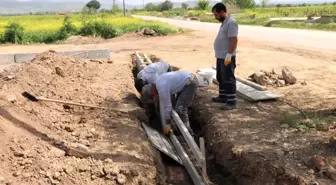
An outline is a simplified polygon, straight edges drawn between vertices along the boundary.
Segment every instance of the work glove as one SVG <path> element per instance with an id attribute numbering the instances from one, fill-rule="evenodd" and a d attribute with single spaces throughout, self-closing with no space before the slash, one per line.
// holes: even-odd
<path id="1" fill-rule="evenodd" d="M 231 63 L 232 54 L 231 53 L 227 53 L 226 57 L 225 58 L 224 65 L 227 66 Z"/>
<path id="2" fill-rule="evenodd" d="M 166 124 L 163 129 L 164 134 L 168 136 L 170 135 L 171 129 L 171 120 L 166 120 Z"/>

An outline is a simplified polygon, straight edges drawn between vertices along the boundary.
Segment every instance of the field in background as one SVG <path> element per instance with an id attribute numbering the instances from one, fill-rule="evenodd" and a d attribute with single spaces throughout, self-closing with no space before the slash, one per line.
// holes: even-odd
<path id="1" fill-rule="evenodd" d="M 90 15 L 86 15 L 78 14 L 68 15 L 69 19 L 65 22 L 65 16 L 61 15 L 38 15 L 16 16 L 0 16 L 0 43 L 6 43 L 6 31 L 8 24 L 17 23 L 23 27 L 23 33 L 20 44 L 39 43 L 51 43 L 56 41 L 65 39 L 71 35 L 83 35 L 100 36 L 106 38 L 112 38 L 122 34 L 141 30 L 145 28 L 149 28 L 155 31 L 159 35 L 166 35 L 180 32 L 183 30 L 158 21 L 145 21 L 140 19 L 129 17 L 125 17 L 109 14 L 102 14 Z M 21 37 L 17 33 L 20 28 L 8 28 L 15 32 L 12 37 Z"/>
<path id="2" fill-rule="evenodd" d="M 228 10 L 237 21 L 239 24 L 250 25 L 257 25 L 275 27 L 279 27 L 313 29 L 325 30 L 336 31 L 336 23 L 316 23 L 294 22 L 283 22 L 276 21 L 269 24 L 269 18 L 294 17 L 306 17 L 310 16 L 314 17 L 325 16 L 336 16 L 336 5 L 321 5 L 319 6 L 290 7 L 283 7 L 261 8 L 245 9 L 241 10 L 235 7 L 228 7 Z M 190 17 L 194 17 L 198 18 L 202 22 L 218 22 L 211 14 L 211 10 L 205 11 L 193 10 L 176 9 L 167 11 L 159 12 L 152 11 L 154 12 L 140 11 L 134 13 L 141 15 L 147 15 L 163 17 L 181 17 L 185 16 Z"/>

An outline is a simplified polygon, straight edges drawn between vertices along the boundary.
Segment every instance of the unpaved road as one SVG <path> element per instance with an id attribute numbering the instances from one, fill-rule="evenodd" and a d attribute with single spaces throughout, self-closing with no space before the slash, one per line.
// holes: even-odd
<path id="1" fill-rule="evenodd" d="M 276 42 L 289 44 L 311 48 L 325 49 L 330 50 L 336 50 L 336 32 L 332 32 L 311 30 L 288 29 L 284 28 L 272 28 L 268 27 L 252 26 L 240 25 L 239 36 L 240 37 L 261 41 L 268 42 Z M 176 26 L 194 30 L 204 31 L 211 32 L 217 32 L 218 30 L 219 24 L 214 23 L 210 23 L 190 21 L 178 20 L 163 18 L 147 16 L 141 16 L 135 15 L 133 16 L 147 20 L 158 20 L 163 21 Z"/>

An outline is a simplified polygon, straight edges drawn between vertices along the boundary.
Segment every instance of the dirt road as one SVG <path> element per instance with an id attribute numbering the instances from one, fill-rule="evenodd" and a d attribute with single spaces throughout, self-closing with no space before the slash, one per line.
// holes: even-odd
<path id="1" fill-rule="evenodd" d="M 269 42 L 276 42 L 283 43 L 311 48 L 314 48 L 330 50 L 336 50 L 336 34 L 335 32 L 320 31 L 310 30 L 288 29 L 282 28 L 272 28 L 268 27 L 252 26 L 240 25 L 239 36 L 244 38 L 251 39 L 258 41 Z M 213 23 L 208 23 L 191 21 L 177 20 L 162 18 L 146 16 L 139 16 L 135 15 L 133 16 L 147 20 L 158 20 L 166 22 L 173 25 L 194 30 L 212 32 L 217 32 L 218 30 L 219 24 Z"/>

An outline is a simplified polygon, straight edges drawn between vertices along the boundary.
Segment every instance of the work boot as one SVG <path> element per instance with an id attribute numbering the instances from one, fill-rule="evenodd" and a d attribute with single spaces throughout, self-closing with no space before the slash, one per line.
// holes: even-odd
<path id="1" fill-rule="evenodd" d="M 212 97 L 212 101 L 216 103 L 226 103 L 226 100 L 222 98 L 218 97 Z"/>
<path id="2" fill-rule="evenodd" d="M 237 109 L 236 105 L 231 105 L 227 104 L 223 106 L 219 109 L 224 110 L 232 110 Z"/>

